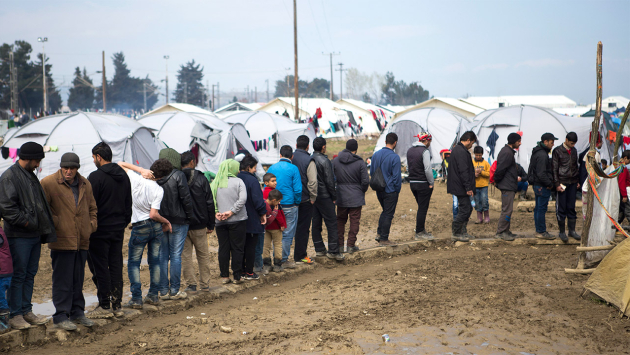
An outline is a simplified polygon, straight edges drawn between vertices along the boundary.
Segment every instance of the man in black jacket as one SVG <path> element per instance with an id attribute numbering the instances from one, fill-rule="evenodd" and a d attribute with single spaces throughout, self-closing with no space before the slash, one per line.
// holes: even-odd
<path id="1" fill-rule="evenodd" d="M 296 140 L 296 149 L 293 154 L 292 163 L 299 169 L 302 186 L 302 197 L 298 207 L 298 217 L 295 235 L 294 257 L 295 263 L 306 264 L 312 264 L 313 262 L 307 255 L 307 250 L 313 211 L 313 205 L 317 197 L 317 171 L 313 160 L 308 152 L 310 140 L 307 135 L 301 135 Z"/>
<path id="2" fill-rule="evenodd" d="M 163 188 L 164 194 L 161 204 L 160 214 L 172 224 L 172 232 L 164 232 L 160 245 L 160 289 L 161 299 L 167 300 L 172 299 L 182 299 L 187 297 L 186 291 L 180 291 L 181 271 L 181 258 L 190 222 L 193 217 L 193 211 L 192 202 L 186 176 L 181 170 L 174 168 L 169 175 L 158 180 L 157 184 Z M 161 150 L 159 156 L 168 160 L 175 167 L 181 167 L 181 155 L 171 148 Z M 169 281 L 169 259 L 170 263 L 170 284 Z"/>
<path id="3" fill-rule="evenodd" d="M 190 223 L 182 254 L 182 270 L 184 281 L 187 287 L 184 292 L 193 294 L 197 292 L 197 285 L 199 284 L 200 290 L 205 292 L 209 292 L 210 268 L 210 256 L 208 246 L 208 239 L 207 235 L 213 231 L 215 223 L 214 204 L 213 196 L 208 181 L 202 172 L 196 169 L 196 157 L 192 152 L 186 151 L 181 156 L 181 161 L 182 171 L 186 177 L 192 201 L 193 214 Z M 192 259 L 193 246 L 194 247 L 199 269 L 199 282 L 198 284 L 197 281 Z"/>
<path id="4" fill-rule="evenodd" d="M 4 228 L 9 244 L 14 270 L 8 294 L 10 313 L 9 323 L 13 329 L 26 329 L 33 325 L 45 324 L 48 320 L 43 317 L 36 316 L 32 311 L 32 298 L 34 279 L 37 272 L 41 253 L 41 244 L 55 242 L 57 239 L 50 207 L 47 202 L 42 186 L 33 171 L 38 168 L 41 161 L 44 157 L 43 146 L 34 142 L 27 142 L 21 146 L 18 161 L 4 172 L 0 177 L 0 211 L 4 221 Z"/>
<path id="5" fill-rule="evenodd" d="M 333 167 L 330 161 L 326 155 L 326 140 L 321 137 L 316 137 L 313 142 L 314 153 L 312 155 L 317 170 L 318 192 L 314 207 L 312 222 L 312 238 L 316 250 L 325 250 L 322 235 L 322 218 L 326 225 L 328 236 L 328 252 L 322 251 L 317 252 L 317 256 L 326 256 L 331 259 L 343 260 L 344 256 L 339 249 L 335 207 L 336 198 L 335 179 Z"/>
<path id="6" fill-rule="evenodd" d="M 552 165 L 549 155 L 557 138 L 551 133 L 546 133 L 541 136 L 541 140 L 533 150 L 530 160 L 528 179 L 534 190 L 535 198 L 534 218 L 537 238 L 551 240 L 556 238 L 547 233 L 545 217 L 551 193 L 554 188 L 553 180 Z"/>
<path id="7" fill-rule="evenodd" d="M 333 160 L 332 165 L 336 173 L 337 211 L 337 225 L 340 251 L 343 250 L 344 242 L 345 226 L 349 216 L 350 220 L 350 227 L 348 236 L 347 253 L 353 253 L 360 249 L 355 245 L 357 239 L 357 235 L 359 231 L 362 206 L 365 205 L 365 193 L 369 186 L 369 179 L 367 171 L 367 167 L 363 159 L 356 154 L 358 150 L 358 142 L 354 139 L 349 139 L 346 144 L 346 149 L 340 152 L 337 158 Z"/>
<path id="8" fill-rule="evenodd" d="M 460 141 L 452 150 L 449 160 L 448 170 L 447 193 L 454 195 L 458 198 L 458 213 L 452 223 L 452 240 L 457 241 L 468 242 L 471 237 L 467 232 L 467 224 L 472 212 L 471 197 L 474 196 L 475 188 L 475 171 L 471 155 L 469 151 L 477 140 L 475 133 L 471 131 L 467 131 L 461 136 Z"/>
<path id="9" fill-rule="evenodd" d="M 568 132 L 564 143 L 553 150 L 552 155 L 553 183 L 557 192 L 556 210 L 556 214 L 559 226 L 559 238 L 564 242 L 569 241 L 565 232 L 565 220 L 568 219 L 569 236 L 577 240 L 581 238 L 575 231 L 577 216 L 575 208 L 576 198 L 576 193 L 580 187 L 579 176 L 579 167 L 578 154 L 575 145 L 578 139 L 576 132 Z"/>
<path id="10" fill-rule="evenodd" d="M 92 187 L 94 198 L 97 205 L 98 230 L 91 235 L 87 261 L 94 282 L 97 288 L 97 295 L 100 305 L 86 316 L 89 318 L 110 318 L 114 316 L 120 317 L 124 315 L 121 308 L 123 285 L 123 248 L 124 232 L 132 217 L 132 200 L 130 180 L 124 170 L 117 164 L 111 164 L 113 156 L 110 146 L 102 141 L 92 148 L 92 156 L 97 169 L 89 175 L 88 179 Z"/>
<path id="11" fill-rule="evenodd" d="M 518 166 L 515 160 L 516 150 L 521 146 L 521 136 L 515 132 L 508 135 L 508 143 L 502 148 L 497 157 L 497 164 L 494 176 L 494 180 L 497 187 L 501 192 L 502 210 L 499 218 L 496 237 L 508 241 L 513 241 L 516 235 L 510 231 L 511 217 L 513 210 L 513 205 L 515 196 L 518 189 L 518 184 L 521 180 L 518 171 Z"/>

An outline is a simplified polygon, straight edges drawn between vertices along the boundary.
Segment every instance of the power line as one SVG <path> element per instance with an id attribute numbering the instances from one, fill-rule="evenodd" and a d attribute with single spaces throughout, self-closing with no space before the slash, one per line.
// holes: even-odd
<path id="1" fill-rule="evenodd" d="M 298 32 L 298 37 L 302 43 L 308 50 L 314 54 L 317 54 L 307 45 L 306 40 L 305 42 L 299 33 Z M 284 0 L 282 2 L 284 7 L 287 12 L 287 14 L 291 17 L 293 17 L 291 13 L 287 7 L 284 1 Z"/>
<path id="2" fill-rule="evenodd" d="M 328 34 L 330 42 L 331 42 L 331 46 L 333 49 L 334 51 L 334 46 L 332 41 L 332 37 L 331 37 L 328 23 L 325 9 L 324 4 L 324 0 L 322 0 L 321 5 L 322 3 L 322 8 L 324 15 L 324 17 Z"/>
<path id="3" fill-rule="evenodd" d="M 312 16 L 314 21 L 317 33 L 320 40 L 325 49 L 327 49 L 327 46 L 325 45 L 319 30 L 316 18 L 315 18 L 312 6 L 311 5 L 310 0 L 308 0 L 309 7 L 311 11 Z"/>

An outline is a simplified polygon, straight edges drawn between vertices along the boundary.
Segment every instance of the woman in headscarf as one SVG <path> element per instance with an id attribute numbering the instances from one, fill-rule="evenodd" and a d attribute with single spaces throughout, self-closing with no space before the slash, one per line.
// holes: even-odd
<path id="1" fill-rule="evenodd" d="M 231 158 L 221 163 L 217 175 L 211 184 L 211 188 L 214 198 L 216 218 L 216 231 L 219 243 L 218 256 L 220 272 L 224 284 L 231 282 L 229 275 L 230 255 L 232 260 L 231 265 L 234 279 L 234 283 L 241 283 L 244 248 L 246 237 L 247 213 L 244 207 L 247 199 L 246 187 L 242 180 L 237 177 L 240 164 Z"/>

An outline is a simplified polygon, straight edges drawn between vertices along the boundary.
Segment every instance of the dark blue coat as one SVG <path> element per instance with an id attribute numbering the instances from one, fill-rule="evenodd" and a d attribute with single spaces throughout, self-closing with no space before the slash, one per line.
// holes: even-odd
<path id="1" fill-rule="evenodd" d="M 248 217 L 247 224 L 247 233 L 265 233 L 265 226 L 261 224 L 260 217 L 266 214 L 266 205 L 259 181 L 253 174 L 242 170 L 237 176 L 239 178 L 243 181 L 246 187 L 247 196 L 247 200 L 245 205 Z"/>

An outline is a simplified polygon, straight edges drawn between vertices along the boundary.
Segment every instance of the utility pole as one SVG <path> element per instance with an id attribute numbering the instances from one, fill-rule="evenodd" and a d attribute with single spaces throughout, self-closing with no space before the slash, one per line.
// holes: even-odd
<path id="1" fill-rule="evenodd" d="M 170 103 L 169 102 L 169 98 L 168 83 L 168 63 L 169 55 L 165 55 L 164 58 L 166 61 L 166 76 L 165 80 L 166 90 L 166 104 Z"/>
<path id="2" fill-rule="evenodd" d="M 296 0 L 293 0 L 294 14 L 294 71 L 295 69 L 294 76 L 294 83 L 295 91 L 294 89 L 295 99 L 295 107 L 294 120 L 299 123 L 299 102 L 298 97 L 299 99 L 298 76 L 298 62 L 297 27 L 297 13 Z"/>
<path id="3" fill-rule="evenodd" d="M 267 86 L 267 90 L 266 93 L 267 93 L 266 97 L 266 101 L 269 102 L 269 81 L 267 78 L 265 81 Z"/>
<path id="4" fill-rule="evenodd" d="M 107 112 L 106 111 L 106 80 L 105 61 L 105 54 L 103 50 L 102 52 L 102 84 L 103 104 L 103 113 Z"/>
<path id="5" fill-rule="evenodd" d="M 211 107 L 211 111 L 214 112 L 215 108 L 215 93 L 214 88 L 218 85 L 212 84 L 212 96 Z"/>
<path id="6" fill-rule="evenodd" d="M 46 82 L 45 57 L 45 41 L 46 43 L 48 41 L 47 37 L 38 37 L 38 42 L 42 42 L 42 69 L 43 75 L 42 73 L 43 79 L 42 78 L 43 84 L 43 105 L 44 115 L 47 110 L 47 87 Z"/>
<path id="7" fill-rule="evenodd" d="M 14 64 L 14 53 L 9 51 L 10 80 L 10 90 L 11 94 L 10 107 L 14 112 L 18 112 L 18 86 L 17 69 Z"/>
<path id="8" fill-rule="evenodd" d="M 217 86 L 217 106 L 221 107 L 220 104 L 220 84 L 218 81 Z M 214 106 L 215 108 L 217 107 L 215 106 Z"/>
<path id="9" fill-rule="evenodd" d="M 184 103 L 187 103 L 187 82 L 184 82 Z"/>
<path id="10" fill-rule="evenodd" d="M 343 76 L 343 72 L 346 71 L 347 71 L 347 69 L 343 69 L 343 63 L 339 63 L 337 64 L 341 67 L 340 68 L 335 70 L 340 72 L 340 99 L 344 98 L 343 97 L 342 94 Z"/>
<path id="11" fill-rule="evenodd" d="M 336 52 L 326 53 L 322 52 L 323 55 L 329 55 L 330 57 L 330 99 L 331 101 L 334 100 L 333 80 L 333 60 L 332 62 L 333 55 L 340 55 L 340 52 L 334 53 Z"/>

